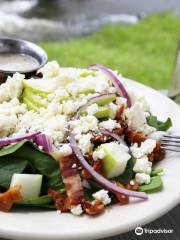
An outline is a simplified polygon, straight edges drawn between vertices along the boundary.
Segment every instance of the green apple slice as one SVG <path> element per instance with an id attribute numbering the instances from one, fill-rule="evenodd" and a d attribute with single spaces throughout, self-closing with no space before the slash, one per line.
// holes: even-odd
<path id="1" fill-rule="evenodd" d="M 45 100 L 43 99 L 38 95 L 33 94 L 30 90 L 26 89 L 24 91 L 24 97 L 30 101 L 32 103 L 38 107 L 48 108 L 47 107 L 47 105 L 41 101 Z"/>
<path id="2" fill-rule="evenodd" d="M 116 101 L 116 96 L 109 96 L 104 99 L 97 100 L 96 103 L 101 106 L 104 105 L 108 104 L 114 101 L 115 99 Z"/>
<path id="3" fill-rule="evenodd" d="M 87 94 L 94 93 L 96 91 L 93 89 L 89 89 L 91 88 L 87 89 L 89 88 L 85 89 L 83 89 L 79 90 L 79 93 L 82 94 Z"/>
<path id="4" fill-rule="evenodd" d="M 40 194 L 42 182 L 42 175 L 38 174 L 20 174 L 15 173 L 12 177 L 10 187 L 13 187 L 19 185 L 21 186 L 21 191 L 20 189 L 23 199 L 28 199 L 34 197 L 38 197 Z"/>
<path id="5" fill-rule="evenodd" d="M 44 80 L 41 80 L 31 79 L 29 80 L 23 80 L 23 84 L 24 88 L 27 88 L 31 90 L 32 91 L 34 92 L 32 93 L 36 93 L 40 95 L 42 94 L 47 97 L 48 94 L 53 92 L 52 91 L 49 87 L 48 88 L 45 84 L 43 87 L 43 82 L 44 84 L 48 81 Z"/>
<path id="6" fill-rule="evenodd" d="M 131 157 L 130 155 L 124 146 L 121 145 L 123 144 L 119 144 L 116 142 L 111 142 L 109 143 L 101 144 L 99 148 L 99 149 L 103 150 L 105 155 L 103 159 L 102 160 L 103 166 L 103 170 L 107 178 L 112 178 L 116 177 L 120 175 L 124 172 L 128 161 Z"/>
<path id="7" fill-rule="evenodd" d="M 32 110 L 39 113 L 40 111 L 40 109 L 25 97 L 23 97 L 23 102 L 28 106 L 26 107 L 30 110 Z"/>
<path id="8" fill-rule="evenodd" d="M 95 112 L 94 116 L 97 118 L 106 118 L 110 116 L 111 110 L 109 107 L 105 106 L 100 108 Z"/>

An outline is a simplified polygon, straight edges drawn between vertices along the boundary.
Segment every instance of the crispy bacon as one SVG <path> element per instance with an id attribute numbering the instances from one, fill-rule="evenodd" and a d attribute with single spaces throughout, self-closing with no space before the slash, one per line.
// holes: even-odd
<path id="1" fill-rule="evenodd" d="M 19 185 L 16 186 L 11 188 L 5 192 L 1 194 L 0 195 L 0 211 L 6 212 L 10 211 L 14 203 L 18 201 L 23 199 L 21 193 L 20 194 L 21 186 Z"/>
<path id="2" fill-rule="evenodd" d="M 102 165 L 102 161 L 103 160 L 99 159 L 98 160 L 94 162 L 93 167 L 94 170 L 100 174 L 103 175 Z M 82 175 L 84 179 L 90 179 L 91 177 L 89 173 L 84 169 L 83 168 Z"/>
<path id="3" fill-rule="evenodd" d="M 127 184 L 125 184 L 125 188 L 129 190 L 131 190 L 138 191 L 139 187 L 138 183 L 134 180 L 132 180 Z"/>
<path id="4" fill-rule="evenodd" d="M 69 155 L 71 156 L 61 157 L 59 159 L 60 166 L 62 178 L 65 185 L 66 192 L 70 202 L 70 205 L 75 205 L 80 204 L 83 198 L 83 187 L 81 181 L 81 179 L 76 166 L 77 166 L 77 160 L 75 156 L 73 155 Z"/>
<path id="5" fill-rule="evenodd" d="M 83 210 L 89 215 L 95 216 L 96 215 L 101 214 L 104 210 L 105 206 L 104 205 L 101 201 L 96 200 L 92 201 L 83 200 L 82 205 Z"/>
<path id="6" fill-rule="evenodd" d="M 104 143 L 111 139 L 111 137 L 104 134 L 94 134 L 91 138 L 91 142 L 96 143 L 94 144 L 99 144 Z"/>
<path id="7" fill-rule="evenodd" d="M 61 193 L 53 190 L 51 189 L 48 190 L 48 195 L 52 196 L 54 201 L 54 204 L 57 210 L 60 210 L 62 212 L 68 212 L 71 208 L 70 202 L 69 199 L 65 193 Z"/>
<path id="8" fill-rule="evenodd" d="M 129 202 L 129 197 L 123 194 L 117 193 L 119 194 L 115 194 L 116 197 L 119 202 L 119 203 L 124 204 L 128 204 Z M 117 181 L 112 181 L 113 183 L 122 188 L 125 188 L 124 185 Z"/>
<path id="9" fill-rule="evenodd" d="M 148 155 L 149 160 L 152 162 L 156 161 L 160 161 L 164 159 L 165 155 L 165 150 L 161 148 L 161 144 L 160 141 L 157 141 L 156 146 L 153 152 L 152 153 Z"/>
<path id="10" fill-rule="evenodd" d="M 129 143 L 137 143 L 139 145 L 147 139 L 147 137 L 142 133 L 137 132 L 129 128 L 127 130 L 126 128 L 125 135 L 125 140 Z"/>

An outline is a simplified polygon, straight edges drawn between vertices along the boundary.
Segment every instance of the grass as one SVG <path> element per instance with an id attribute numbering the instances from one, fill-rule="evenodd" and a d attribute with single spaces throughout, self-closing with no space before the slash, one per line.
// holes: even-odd
<path id="1" fill-rule="evenodd" d="M 93 63 L 101 63 L 111 68 L 119 70 L 123 75 L 127 77 L 148 85 L 157 89 L 163 88 L 167 88 L 170 83 L 172 75 L 172 72 L 178 39 L 180 36 L 180 18 L 170 13 L 165 13 L 163 14 L 155 15 L 147 18 L 135 25 L 131 25 L 125 26 L 121 25 L 105 26 L 98 32 L 90 36 L 65 42 L 47 43 L 41 43 L 41 45 L 48 53 L 50 60 L 55 59 L 59 61 L 62 66 L 71 66 L 82 67 L 87 66 Z"/>

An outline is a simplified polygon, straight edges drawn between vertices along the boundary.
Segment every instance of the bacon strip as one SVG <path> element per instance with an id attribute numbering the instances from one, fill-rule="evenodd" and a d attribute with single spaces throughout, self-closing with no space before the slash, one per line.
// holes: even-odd
<path id="1" fill-rule="evenodd" d="M 75 156 L 73 155 L 69 155 L 71 156 L 61 157 L 59 159 L 60 166 L 62 178 L 65 185 L 66 192 L 69 199 L 70 203 L 71 206 L 76 205 L 81 203 L 83 198 L 83 188 L 80 176 L 77 169 L 77 160 Z"/>
<path id="2" fill-rule="evenodd" d="M 6 212 L 10 211 L 14 203 L 18 201 L 23 199 L 21 194 L 20 192 L 21 186 L 19 185 L 14 187 L 13 187 L 8 190 L 5 192 L 1 194 L 0 195 L 0 211 Z"/>
<path id="3" fill-rule="evenodd" d="M 97 200 L 91 201 L 83 200 L 82 205 L 84 211 L 89 215 L 94 216 L 102 213 L 103 212 L 105 207 L 103 203 Z"/>
<path id="4" fill-rule="evenodd" d="M 69 199 L 66 194 L 55 191 L 51 189 L 48 190 L 48 195 L 52 196 L 54 201 L 54 204 L 57 210 L 60 210 L 62 212 L 68 212 L 71 208 Z"/>

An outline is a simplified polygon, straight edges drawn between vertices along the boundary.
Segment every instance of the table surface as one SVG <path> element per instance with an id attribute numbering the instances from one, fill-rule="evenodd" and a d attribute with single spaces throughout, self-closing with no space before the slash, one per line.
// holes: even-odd
<path id="1" fill-rule="evenodd" d="M 143 234 L 142 236 L 138 236 L 132 231 L 122 234 L 118 236 L 110 237 L 111 238 L 101 239 L 102 240 L 135 240 L 139 239 L 146 240 L 179 240 L 180 238 L 180 203 L 179 205 L 165 215 L 158 219 L 154 221 L 149 224 L 145 225 L 144 227 L 148 229 L 173 229 L 173 233 L 171 234 Z M 6 240 L 1 238 L 0 238 L 0 240 Z"/>

